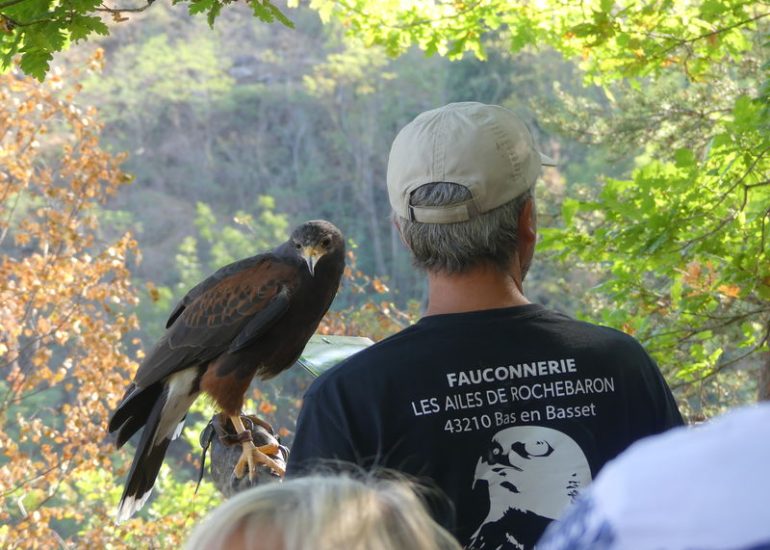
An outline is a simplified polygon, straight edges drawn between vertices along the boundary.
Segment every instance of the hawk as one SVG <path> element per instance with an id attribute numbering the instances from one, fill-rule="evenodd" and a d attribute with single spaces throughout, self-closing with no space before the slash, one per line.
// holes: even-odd
<path id="1" fill-rule="evenodd" d="M 345 246 L 342 234 L 333 224 L 323 220 L 305 222 L 293 231 L 288 241 L 269 252 L 238 261 L 222 268 L 189 291 L 169 315 L 165 333 L 144 360 L 109 422 L 109 432 L 115 436 L 118 449 L 143 427 L 118 509 L 117 522 L 130 518 L 148 499 L 170 442 L 180 435 L 188 409 L 201 393 L 207 394 L 232 423 L 239 435 L 243 450 L 233 474 L 238 478 L 255 475 L 257 464 L 264 464 L 283 476 L 283 468 L 268 456 L 277 452 L 274 444 L 256 448 L 240 417 L 245 394 L 253 378 L 270 379 L 294 364 L 334 299 L 344 270 Z"/>

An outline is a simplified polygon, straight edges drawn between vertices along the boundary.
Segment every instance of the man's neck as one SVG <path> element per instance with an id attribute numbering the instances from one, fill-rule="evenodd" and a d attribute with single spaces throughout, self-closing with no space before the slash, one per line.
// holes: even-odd
<path id="1" fill-rule="evenodd" d="M 428 273 L 429 289 L 429 301 L 425 316 L 442 314 L 467 312 L 525 305 L 530 303 L 524 295 L 521 283 L 520 271 L 517 264 L 515 269 L 508 273 L 489 267 L 481 267 L 467 273 L 456 275 L 447 275 L 439 273 Z"/>

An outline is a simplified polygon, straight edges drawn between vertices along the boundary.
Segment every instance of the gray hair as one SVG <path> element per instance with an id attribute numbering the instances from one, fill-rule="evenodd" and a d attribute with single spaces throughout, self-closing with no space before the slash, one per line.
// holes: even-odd
<path id="1" fill-rule="evenodd" d="M 519 217 L 526 202 L 532 198 L 531 190 L 505 204 L 462 223 L 441 224 L 421 223 L 393 215 L 404 241 L 412 252 L 414 265 L 427 271 L 455 274 L 462 273 L 480 265 L 491 265 L 502 270 L 507 270 L 516 250 Z M 412 193 L 411 204 L 415 206 L 445 206 L 463 202 L 472 198 L 470 191 L 464 186 L 452 183 L 441 182 L 423 185 Z"/>
<path id="2" fill-rule="evenodd" d="M 411 484 L 403 480 L 383 479 L 358 479 L 346 474 L 338 475 L 315 475 L 257 487 L 236 495 L 214 510 L 193 532 L 185 546 L 185 550 L 337 550 L 342 549 L 361 550 L 374 548 L 380 550 L 460 550 L 460 546 L 450 533 L 432 519 Z"/>

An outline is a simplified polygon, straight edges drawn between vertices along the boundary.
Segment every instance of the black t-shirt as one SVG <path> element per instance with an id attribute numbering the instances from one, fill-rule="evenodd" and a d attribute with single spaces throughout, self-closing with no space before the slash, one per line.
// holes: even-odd
<path id="1" fill-rule="evenodd" d="M 683 423 L 676 404 L 655 363 L 632 337 L 618 331 L 581 322 L 532 304 L 518 307 L 425 317 L 413 326 L 360 352 L 318 378 L 306 393 L 288 466 L 288 476 L 307 472 L 320 463 L 335 459 L 372 467 L 385 467 L 432 480 L 454 503 L 454 522 L 437 512 L 438 519 L 455 532 L 461 542 L 475 548 L 532 548 L 544 529 L 596 475 L 600 468 L 636 440 Z"/>

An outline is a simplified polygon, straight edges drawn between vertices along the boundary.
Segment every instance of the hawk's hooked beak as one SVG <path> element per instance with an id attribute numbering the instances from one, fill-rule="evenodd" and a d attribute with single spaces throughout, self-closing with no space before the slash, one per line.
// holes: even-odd
<path id="1" fill-rule="evenodd" d="M 315 275 L 314 274 L 314 268 L 318 260 L 323 256 L 323 252 L 311 246 L 307 246 L 302 248 L 301 255 L 306 262 L 308 266 L 311 276 Z"/>

